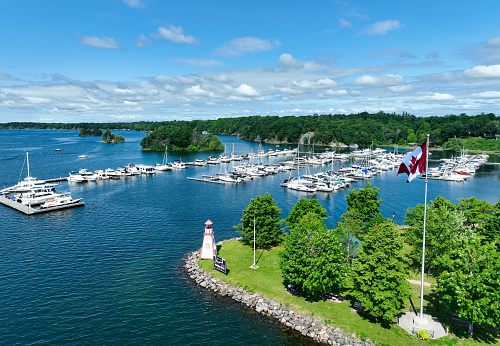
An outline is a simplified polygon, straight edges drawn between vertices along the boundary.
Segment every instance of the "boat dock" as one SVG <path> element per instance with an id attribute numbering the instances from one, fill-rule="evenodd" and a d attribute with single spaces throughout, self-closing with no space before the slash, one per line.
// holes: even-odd
<path id="1" fill-rule="evenodd" d="M 32 215 L 37 214 L 54 211 L 64 209 L 83 206 L 86 204 L 83 202 L 81 202 L 64 205 L 43 209 L 31 207 L 15 201 L 7 197 L 0 197 L 0 204 L 10 207 L 27 215 Z"/>
<path id="2" fill-rule="evenodd" d="M 212 183 L 221 184 L 225 184 L 225 182 L 219 180 L 219 178 L 215 176 L 203 175 L 202 176 L 204 179 L 197 178 L 187 177 L 188 180 L 198 181 Z"/>

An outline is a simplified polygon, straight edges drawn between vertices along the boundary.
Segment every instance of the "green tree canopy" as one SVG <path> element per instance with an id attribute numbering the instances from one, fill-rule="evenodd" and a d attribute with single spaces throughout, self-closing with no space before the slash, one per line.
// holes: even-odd
<path id="1" fill-rule="evenodd" d="M 467 320 L 473 324 L 478 324 L 495 327 L 500 326 L 500 257 L 496 247 L 492 244 L 481 245 L 479 238 L 471 232 L 454 238 L 450 251 L 440 257 L 441 265 L 443 272 L 437 279 L 437 286 L 436 290 L 441 296 L 444 303 L 462 319 Z M 468 331 L 472 334 L 472 328 Z"/>
<path id="2" fill-rule="evenodd" d="M 337 291 L 343 287 L 346 277 L 347 267 L 344 255 L 344 249 L 337 236 L 334 231 L 329 231 L 323 223 L 323 219 L 315 213 L 311 212 L 302 217 L 301 221 L 295 224 L 288 235 L 286 235 L 284 243 L 284 249 L 280 254 L 280 266 L 285 283 L 295 284 L 302 291 L 307 293 L 312 296 L 331 291 Z"/>
<path id="3" fill-rule="evenodd" d="M 242 235 L 242 240 L 248 244 L 253 244 L 254 238 L 254 219 L 255 223 L 256 242 L 259 247 L 271 245 L 279 243 L 282 239 L 283 231 L 280 227 L 284 221 L 280 219 L 281 211 L 274 202 L 273 195 L 267 193 L 263 196 L 258 196 L 250 201 L 250 203 L 243 212 L 241 223 L 233 227 Z"/>
<path id="4" fill-rule="evenodd" d="M 371 183 L 368 183 L 365 188 L 360 188 L 359 191 L 356 187 L 348 192 L 350 193 L 346 196 L 347 204 L 347 210 L 356 210 L 360 217 L 363 222 L 368 222 L 372 218 L 378 213 L 380 212 L 379 206 L 382 200 L 378 199 L 378 195 L 379 189 L 371 187 Z"/>
<path id="5" fill-rule="evenodd" d="M 403 249 L 403 242 L 394 223 L 387 221 L 381 224 L 375 225 L 374 229 L 367 233 L 364 239 L 362 248 L 352 265 L 352 275 L 354 284 L 353 295 L 371 315 L 386 322 L 392 322 L 394 318 L 399 312 L 410 295 L 410 286 L 407 280 L 408 276 L 408 264 Z"/>
<path id="6" fill-rule="evenodd" d="M 302 198 L 295 204 L 289 215 L 286 219 L 286 224 L 289 229 L 293 228 L 297 224 L 298 224 L 305 215 L 309 213 L 313 213 L 317 215 L 319 219 L 324 220 L 326 219 L 326 209 L 321 205 L 317 199 L 306 199 Z"/>

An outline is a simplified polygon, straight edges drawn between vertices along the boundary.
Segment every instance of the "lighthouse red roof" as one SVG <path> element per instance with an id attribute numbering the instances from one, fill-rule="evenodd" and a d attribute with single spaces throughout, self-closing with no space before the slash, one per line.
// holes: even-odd
<path id="1" fill-rule="evenodd" d="M 207 220 L 205 224 L 206 225 L 212 225 L 213 224 L 211 220 Z"/>

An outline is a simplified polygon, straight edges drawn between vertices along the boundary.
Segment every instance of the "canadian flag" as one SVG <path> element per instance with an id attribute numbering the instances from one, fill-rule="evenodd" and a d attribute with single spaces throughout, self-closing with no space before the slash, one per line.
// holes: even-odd
<path id="1" fill-rule="evenodd" d="M 423 144 L 418 147 L 412 152 L 405 156 L 400 165 L 397 175 L 404 173 L 408 174 L 407 184 L 415 178 L 422 173 L 426 172 L 426 163 L 427 143 L 427 139 Z"/>

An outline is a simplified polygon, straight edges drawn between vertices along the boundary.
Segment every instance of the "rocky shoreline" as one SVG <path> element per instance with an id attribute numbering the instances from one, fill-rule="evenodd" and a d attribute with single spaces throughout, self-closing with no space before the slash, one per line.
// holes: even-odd
<path id="1" fill-rule="evenodd" d="M 198 262 L 200 258 L 200 251 L 195 251 L 188 254 L 184 259 L 184 265 L 190 278 L 196 282 L 201 287 L 210 290 L 222 296 L 226 296 L 243 304 L 261 314 L 266 315 L 277 320 L 284 325 L 318 342 L 333 345 L 370 346 L 374 344 L 369 340 L 363 341 L 357 338 L 353 335 L 349 335 L 338 328 L 326 325 L 308 316 L 299 314 L 282 304 L 269 299 L 259 294 L 252 293 L 242 288 L 231 285 L 213 276 L 199 267 Z M 226 240 L 227 241 L 236 240 L 237 238 Z M 226 241 L 217 243 L 218 246 Z"/>

